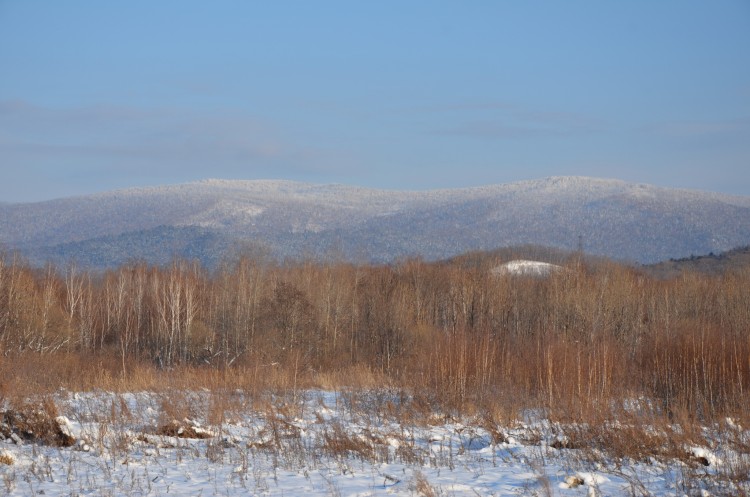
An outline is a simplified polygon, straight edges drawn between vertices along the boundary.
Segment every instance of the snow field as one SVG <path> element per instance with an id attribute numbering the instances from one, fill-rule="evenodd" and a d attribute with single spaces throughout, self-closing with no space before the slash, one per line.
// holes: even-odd
<path id="1" fill-rule="evenodd" d="M 526 422 L 509 421 L 506 426 L 483 419 L 461 419 L 435 414 L 421 418 L 398 415 L 400 398 L 387 392 L 340 392 L 312 391 L 252 399 L 243 393 L 198 391 L 165 393 L 59 393 L 54 400 L 60 413 L 55 422 L 77 441 L 72 447 L 55 447 L 7 438 L 0 446 L 0 495 L 102 495 L 106 496 L 183 495 L 324 495 L 349 496 L 402 495 L 407 496 L 620 495 L 730 495 L 749 490 L 748 480 L 722 478 L 727 467 L 750 468 L 747 455 L 722 447 L 722 432 L 716 431 L 716 447 L 684 447 L 693 459 L 657 461 L 614 460 L 603 454 L 593 459 L 590 452 L 560 444 L 559 426 L 541 419 Z M 750 433 L 735 430 L 746 442 L 750 441 Z"/>

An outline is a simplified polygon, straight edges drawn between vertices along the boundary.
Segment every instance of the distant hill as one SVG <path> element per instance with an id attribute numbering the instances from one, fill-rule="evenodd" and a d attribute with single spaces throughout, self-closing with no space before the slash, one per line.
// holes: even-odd
<path id="1" fill-rule="evenodd" d="M 659 277 L 666 278 L 678 276 L 686 271 L 697 272 L 712 275 L 719 275 L 728 271 L 750 268 L 750 246 L 745 246 L 717 254 L 713 253 L 702 255 L 693 255 L 688 257 L 676 259 L 671 259 L 654 264 L 647 265 L 642 267 L 643 270 L 652 275 Z"/>
<path id="2" fill-rule="evenodd" d="M 424 191 L 388 191 L 337 185 L 319 185 L 282 181 L 237 181 L 211 180 L 172 186 L 132 189 L 26 204 L 0 204 L 0 244 L 25 254 L 34 264 L 49 260 L 61 264 L 72 260 L 94 267 L 106 267 L 134 257 L 158 263 L 176 255 L 190 257 L 212 265 L 239 244 L 262 246 L 272 257 L 337 257 L 351 260 L 385 262 L 408 256 L 420 256 L 429 260 L 445 259 L 469 251 L 532 244 L 576 251 L 580 235 L 585 253 L 645 264 L 697 254 L 717 253 L 750 243 L 750 198 L 708 192 L 662 188 L 620 181 L 577 177 L 556 177 L 545 179 L 473 188 Z"/>
<path id="3" fill-rule="evenodd" d="M 59 264 L 73 261 L 84 267 L 99 268 L 115 267 L 134 261 L 147 261 L 153 264 L 166 265 L 176 258 L 200 261 L 209 266 L 214 266 L 231 251 L 235 244 L 231 238 L 216 231 L 194 226 L 179 227 L 169 226 L 160 226 L 151 229 L 94 238 L 78 242 L 70 242 L 31 250 L 32 262 L 39 264 L 49 261 L 54 261 Z"/>
<path id="4" fill-rule="evenodd" d="M 515 260 L 529 260 L 564 266 L 572 261 L 577 255 L 575 251 L 529 244 L 517 246 L 502 247 L 491 250 L 471 251 L 440 261 L 442 264 L 453 265 L 464 268 L 471 268 L 489 272 L 499 265 Z M 587 263 L 594 264 L 600 262 L 597 257 L 587 255 L 583 257 Z"/>

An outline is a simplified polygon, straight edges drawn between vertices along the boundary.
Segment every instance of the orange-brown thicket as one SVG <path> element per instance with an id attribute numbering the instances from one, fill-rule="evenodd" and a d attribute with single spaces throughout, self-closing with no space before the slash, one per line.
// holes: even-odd
<path id="1" fill-rule="evenodd" d="M 53 365 L 43 368 L 23 368 L 19 375 L 41 384 L 85 373 L 84 386 L 117 378 L 148 384 L 150 378 L 174 370 L 250 378 L 258 385 L 303 385 L 315 380 L 346 382 L 347 372 L 411 389 L 454 409 L 496 405 L 546 408 L 563 416 L 602 416 L 626 402 L 659 415 L 710 419 L 719 415 L 745 416 L 750 399 L 750 270 L 741 268 L 717 277 L 687 273 L 676 279 L 660 280 L 615 263 L 585 264 L 573 259 L 565 270 L 544 278 L 493 275 L 493 260 L 465 267 L 457 263 L 429 263 L 412 259 L 385 266 L 306 262 L 278 264 L 246 256 L 210 271 L 193 262 L 179 260 L 164 268 L 135 263 L 98 274 L 71 268 L 35 270 L 13 256 L 0 257 L 0 348 L 7 361 Z M 99 376 L 89 371 L 98 363 Z"/>

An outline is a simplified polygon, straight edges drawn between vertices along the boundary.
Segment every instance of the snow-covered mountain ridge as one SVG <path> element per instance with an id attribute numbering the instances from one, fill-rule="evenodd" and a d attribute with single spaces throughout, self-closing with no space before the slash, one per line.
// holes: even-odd
<path id="1" fill-rule="evenodd" d="M 645 262 L 725 250 L 750 243 L 750 197 L 732 196 L 718 193 L 664 188 L 615 180 L 578 177 L 554 177 L 545 179 L 470 188 L 417 191 L 382 190 L 342 185 L 323 185 L 277 180 L 207 180 L 177 185 L 128 189 L 27 204 L 0 204 L 0 244 L 21 251 L 35 261 L 81 258 L 118 260 L 118 254 L 126 250 L 130 256 L 155 260 L 181 254 L 185 247 L 195 248 L 194 236 L 204 240 L 209 232 L 213 250 L 222 250 L 240 240 L 263 245 L 275 256 L 322 255 L 333 251 L 347 258 L 383 261 L 416 254 L 429 259 L 448 257 L 465 251 L 528 243 L 575 249 L 580 235 L 587 252 L 616 258 Z M 179 231 L 179 243 L 163 248 L 169 254 L 137 253 L 140 246 L 157 251 L 166 228 Z"/>

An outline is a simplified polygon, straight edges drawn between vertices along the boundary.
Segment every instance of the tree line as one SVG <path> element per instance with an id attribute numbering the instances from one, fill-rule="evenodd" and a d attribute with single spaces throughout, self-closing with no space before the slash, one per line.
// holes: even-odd
<path id="1" fill-rule="evenodd" d="M 160 369 L 199 367 L 223 369 L 262 367 L 291 368 L 305 375 L 364 367 L 457 404 L 518 396 L 548 405 L 593 406 L 605 400 L 643 395 L 659 400 L 660 409 L 672 413 L 679 409 L 698 417 L 734 412 L 746 405 L 750 388 L 750 269 L 738 268 L 716 276 L 687 272 L 668 280 L 654 278 L 632 267 L 609 262 L 590 263 L 572 256 L 562 270 L 543 278 L 497 275 L 490 270 L 501 262 L 497 257 L 474 258 L 470 264 L 407 259 L 386 265 L 307 261 L 280 263 L 251 255 L 238 257 L 210 271 L 196 262 L 179 259 L 164 267 L 134 262 L 103 272 L 84 271 L 72 264 L 64 268 L 34 268 L 15 255 L 0 256 L 0 351 L 5 357 L 31 353 L 55 358 L 70 355 L 107 354 L 116 358 L 123 376 L 135 362 L 146 362 Z"/>

